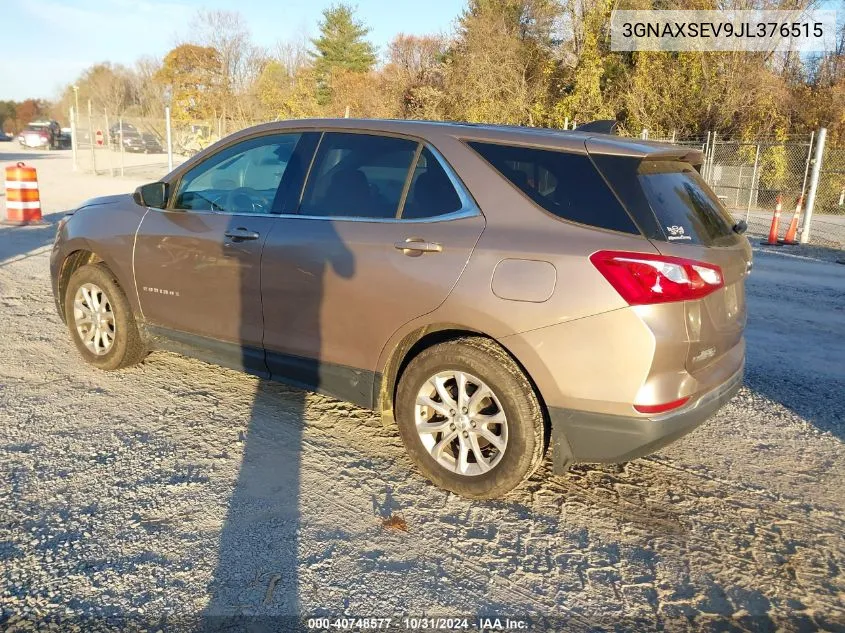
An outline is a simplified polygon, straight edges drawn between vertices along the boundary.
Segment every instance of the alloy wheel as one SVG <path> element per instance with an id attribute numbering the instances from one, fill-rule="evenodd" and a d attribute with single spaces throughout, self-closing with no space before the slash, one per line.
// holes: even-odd
<path id="1" fill-rule="evenodd" d="M 116 324 L 115 317 L 110 300 L 103 290 L 98 286 L 92 283 L 85 283 L 78 288 L 74 298 L 73 308 L 74 324 L 80 339 L 89 351 L 98 356 L 105 355 L 113 347 L 116 331 Z"/>
<path id="2" fill-rule="evenodd" d="M 415 420 L 417 432 L 421 441 L 433 459 L 445 468 L 458 474 L 470 476 L 484 475 L 500 462 L 507 448 L 508 436 L 507 417 L 496 394 L 484 381 L 466 372 L 451 370 L 439 372 L 428 379 L 418 392 L 415 408 Z"/>

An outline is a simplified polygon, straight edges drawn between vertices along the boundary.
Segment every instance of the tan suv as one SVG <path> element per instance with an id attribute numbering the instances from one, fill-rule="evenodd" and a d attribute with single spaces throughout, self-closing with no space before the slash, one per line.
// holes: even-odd
<path id="1" fill-rule="evenodd" d="M 60 224 L 50 263 L 57 306 L 82 357 L 103 370 L 136 364 L 152 349 L 165 347 L 373 408 L 396 426 L 419 471 L 440 486 L 469 497 L 497 497 L 523 482 L 537 468 L 551 442 L 557 473 L 573 462 L 621 462 L 655 451 L 702 423 L 739 390 L 744 365 L 745 279 L 751 264 L 750 244 L 698 173 L 699 151 L 585 132 L 404 121 L 304 120 L 267 124 L 239 132 L 206 149 L 160 181 L 126 195 L 89 200 Z"/>

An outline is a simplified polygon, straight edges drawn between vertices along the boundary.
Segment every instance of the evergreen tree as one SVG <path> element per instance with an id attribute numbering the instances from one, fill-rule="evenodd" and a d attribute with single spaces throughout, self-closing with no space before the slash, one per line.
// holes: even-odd
<path id="1" fill-rule="evenodd" d="M 321 101 L 326 102 L 330 95 L 331 75 L 337 71 L 364 73 L 370 71 L 376 62 L 376 53 L 372 44 L 364 38 L 371 30 L 354 17 L 354 9 L 349 5 L 341 3 L 330 7 L 323 11 L 323 19 L 319 22 L 320 36 L 311 40 L 314 47 L 310 54 L 314 61 L 314 70 L 320 86 Z"/>

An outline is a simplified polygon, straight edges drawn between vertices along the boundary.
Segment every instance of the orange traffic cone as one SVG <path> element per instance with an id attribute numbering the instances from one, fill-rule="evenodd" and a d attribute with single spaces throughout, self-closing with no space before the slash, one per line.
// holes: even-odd
<path id="1" fill-rule="evenodd" d="M 782 196 L 778 194 L 770 228 L 768 240 L 760 243 L 764 245 L 779 245 L 778 238 L 779 224 L 782 207 Z"/>
<path id="2" fill-rule="evenodd" d="M 803 201 L 803 194 L 798 198 L 791 222 L 784 238 L 780 243 L 786 245 L 794 245 L 798 244 L 796 237 L 799 217 L 802 209 Z"/>
<path id="3" fill-rule="evenodd" d="M 35 168 L 25 166 L 24 162 L 19 162 L 14 166 L 6 167 L 5 172 L 6 206 L 6 218 L 2 223 L 16 225 L 37 224 L 42 222 L 42 217 L 39 192 L 37 180 L 37 174 Z"/>

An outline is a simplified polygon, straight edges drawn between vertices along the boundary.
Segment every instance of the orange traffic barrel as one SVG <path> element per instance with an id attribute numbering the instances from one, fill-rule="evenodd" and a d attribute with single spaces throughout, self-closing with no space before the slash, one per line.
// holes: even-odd
<path id="1" fill-rule="evenodd" d="M 5 172 L 6 208 L 6 216 L 4 223 L 8 224 L 21 225 L 42 222 L 42 215 L 36 168 L 26 166 L 23 162 L 19 162 L 15 165 L 6 167 Z"/>

